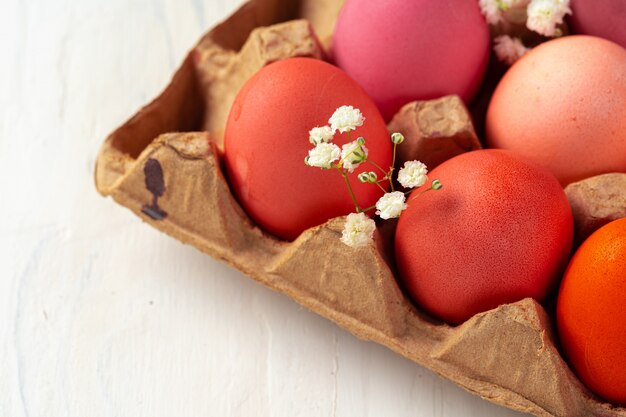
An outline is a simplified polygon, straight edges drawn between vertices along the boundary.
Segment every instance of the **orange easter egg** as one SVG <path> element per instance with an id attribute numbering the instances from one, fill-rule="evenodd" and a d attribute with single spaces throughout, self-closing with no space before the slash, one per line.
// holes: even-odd
<path id="1" fill-rule="evenodd" d="M 579 377 L 589 388 L 600 396 L 614 403 L 626 405 L 626 218 L 605 225 L 590 236 L 580 247 L 570 262 L 559 291 L 557 307 L 557 322 L 561 343 L 567 359 Z"/>

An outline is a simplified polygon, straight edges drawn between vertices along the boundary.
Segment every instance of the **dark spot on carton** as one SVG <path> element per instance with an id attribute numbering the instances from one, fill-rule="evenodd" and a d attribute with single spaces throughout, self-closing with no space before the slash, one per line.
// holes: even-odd
<path id="1" fill-rule="evenodd" d="M 162 166 L 158 160 L 151 158 L 147 160 L 144 166 L 145 183 L 146 189 L 152 193 L 153 199 L 151 204 L 145 204 L 142 208 L 142 212 L 155 220 L 163 220 L 168 214 L 158 206 L 158 198 L 164 196 L 165 188 Z"/>

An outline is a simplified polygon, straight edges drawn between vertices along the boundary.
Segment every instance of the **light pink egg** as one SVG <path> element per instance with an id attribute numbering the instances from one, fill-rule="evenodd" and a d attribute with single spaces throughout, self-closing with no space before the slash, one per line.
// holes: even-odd
<path id="1" fill-rule="evenodd" d="M 626 50 L 615 43 L 596 37 L 578 35 L 565 37 L 547 42 L 534 49 L 514 65 L 505 75 L 498 86 L 490 103 L 487 116 L 487 137 L 489 146 L 511 150 L 536 162 L 550 170 L 563 185 L 595 175 L 611 172 L 626 172 Z"/>
<path id="2" fill-rule="evenodd" d="M 457 94 L 467 102 L 471 101 L 478 89 L 484 76 L 489 55 L 490 43 L 488 26 L 480 12 L 477 0 L 388 0 L 384 1 L 366 0 L 347 0 L 338 19 L 333 40 L 333 56 L 336 63 L 363 86 L 379 107 L 385 118 L 390 119 L 401 106 L 416 99 L 430 99 L 449 94 Z"/>

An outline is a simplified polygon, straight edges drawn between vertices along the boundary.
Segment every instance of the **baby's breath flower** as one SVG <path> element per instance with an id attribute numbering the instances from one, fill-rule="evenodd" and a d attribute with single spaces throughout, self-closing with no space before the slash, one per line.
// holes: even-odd
<path id="1" fill-rule="evenodd" d="M 376 183 L 377 181 L 377 174 L 374 172 L 363 172 L 358 175 L 358 177 L 359 181 L 363 183 Z"/>
<path id="2" fill-rule="evenodd" d="M 377 201 L 376 206 L 376 214 L 380 216 L 383 220 L 384 219 L 396 218 L 400 216 L 401 212 L 407 208 L 406 199 L 404 193 L 397 191 L 391 192 L 384 195 Z"/>
<path id="3" fill-rule="evenodd" d="M 396 132 L 391 135 L 391 139 L 392 143 L 396 144 L 402 144 L 405 139 L 405 138 L 401 133 L 397 132 Z"/>
<path id="4" fill-rule="evenodd" d="M 528 17 L 526 25 L 529 29 L 542 35 L 551 37 L 559 34 L 557 29 L 557 25 L 562 24 L 565 15 L 572 14 L 569 4 L 569 0 L 532 0 L 527 9 L 527 13 Z"/>
<path id="5" fill-rule="evenodd" d="M 494 41 L 494 50 L 499 60 L 508 64 L 512 65 L 531 49 L 525 47 L 519 38 L 512 38 L 506 34 L 495 38 Z"/>
<path id="6" fill-rule="evenodd" d="M 338 130 L 342 133 L 354 130 L 358 127 L 362 126 L 365 119 L 360 110 L 355 108 L 352 106 L 340 106 L 329 119 L 330 128 L 334 131 Z"/>
<path id="7" fill-rule="evenodd" d="M 305 163 L 310 166 L 322 168 L 327 169 L 331 168 L 332 163 L 336 161 L 340 158 L 341 151 L 337 145 L 330 143 L 320 143 L 314 148 L 309 151 L 308 155 L 305 159 Z"/>
<path id="8" fill-rule="evenodd" d="M 398 171 L 398 180 L 404 188 L 414 188 L 423 186 L 428 180 L 427 174 L 428 170 L 426 165 L 419 161 L 407 161 L 402 168 Z"/>
<path id="9" fill-rule="evenodd" d="M 347 217 L 342 234 L 341 241 L 347 245 L 355 248 L 368 245 L 372 240 L 373 234 L 376 228 L 375 222 L 363 213 L 350 213 Z"/>
<path id="10" fill-rule="evenodd" d="M 496 25 L 503 20 L 502 11 L 499 4 L 499 0 L 479 0 L 479 4 L 482 14 L 484 15 L 487 22 L 492 25 Z"/>
<path id="11" fill-rule="evenodd" d="M 368 151 L 366 147 L 359 142 L 359 140 L 355 140 L 342 146 L 341 155 L 342 164 L 343 168 L 351 172 L 367 159 Z"/>
<path id="12" fill-rule="evenodd" d="M 324 126 L 322 127 L 315 127 L 309 131 L 309 140 L 313 145 L 317 145 L 321 143 L 327 143 L 333 140 L 334 132 L 329 126 Z"/>

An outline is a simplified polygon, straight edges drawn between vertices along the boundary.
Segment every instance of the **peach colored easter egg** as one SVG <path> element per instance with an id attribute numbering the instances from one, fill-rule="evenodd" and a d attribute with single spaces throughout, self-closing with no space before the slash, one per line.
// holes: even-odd
<path id="1" fill-rule="evenodd" d="M 533 160 L 551 171 L 563 185 L 595 175 L 611 172 L 626 172 L 626 50 L 615 43 L 599 38 L 587 36 L 571 36 L 550 41 L 539 46 L 526 55 L 509 70 L 499 84 L 490 103 L 487 116 L 487 137 L 489 146 L 506 149 Z"/>

